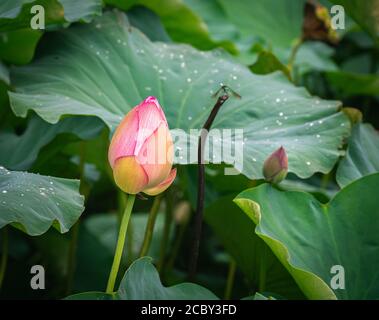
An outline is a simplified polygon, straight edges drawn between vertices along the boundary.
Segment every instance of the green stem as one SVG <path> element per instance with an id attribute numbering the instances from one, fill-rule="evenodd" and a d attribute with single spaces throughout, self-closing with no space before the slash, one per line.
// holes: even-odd
<path id="1" fill-rule="evenodd" d="M 236 270 L 236 263 L 234 259 L 232 257 L 229 264 L 229 267 L 225 292 L 224 296 L 225 300 L 229 300 L 231 297 L 233 287 L 234 283 L 235 276 Z"/>
<path id="2" fill-rule="evenodd" d="M 8 255 L 8 231 L 6 226 L 3 230 L 2 245 L 2 254 L 0 266 L 0 291 L 1 289 L 4 278 L 7 265 Z"/>
<path id="3" fill-rule="evenodd" d="M 166 252 L 169 239 L 170 232 L 172 220 L 172 197 L 168 190 L 166 194 L 166 206 L 165 215 L 164 226 L 163 235 L 160 248 L 160 255 L 157 268 L 158 272 L 161 274 L 163 268 L 165 263 Z"/>
<path id="4" fill-rule="evenodd" d="M 131 214 L 133 206 L 135 199 L 135 195 L 130 194 L 128 196 L 126 205 L 122 219 L 120 227 L 119 232 L 116 249 L 112 266 L 107 285 L 106 292 L 108 294 L 113 292 L 120 264 L 124 246 L 126 235 L 128 224 Z"/>
<path id="5" fill-rule="evenodd" d="M 127 266 L 130 266 L 134 260 L 133 247 L 133 220 L 130 220 L 129 222 L 129 226 L 127 232 Z"/>
<path id="6" fill-rule="evenodd" d="M 143 243 L 140 252 L 139 257 L 141 257 L 145 256 L 148 252 L 150 245 L 152 237 L 156 219 L 160 206 L 162 198 L 162 194 L 158 194 L 155 198 L 149 215 L 144 237 Z"/>

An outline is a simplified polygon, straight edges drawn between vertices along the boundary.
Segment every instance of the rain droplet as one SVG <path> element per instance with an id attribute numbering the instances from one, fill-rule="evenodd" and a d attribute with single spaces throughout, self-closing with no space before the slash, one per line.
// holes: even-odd
<path id="1" fill-rule="evenodd" d="M 187 78 L 187 82 L 189 83 L 193 80 L 191 78 Z"/>
<path id="2" fill-rule="evenodd" d="M 311 164 L 311 162 L 307 161 L 306 163 L 309 167 Z"/>
<path id="3" fill-rule="evenodd" d="M 2 193 L 5 193 L 3 194 L 7 193 L 7 190 L 3 190 Z"/>

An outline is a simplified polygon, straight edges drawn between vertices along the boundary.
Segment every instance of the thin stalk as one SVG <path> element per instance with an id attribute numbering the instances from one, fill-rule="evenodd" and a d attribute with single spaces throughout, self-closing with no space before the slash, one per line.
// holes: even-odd
<path id="1" fill-rule="evenodd" d="M 128 266 L 134 261 L 133 246 L 133 222 L 132 218 L 129 222 L 127 233 L 126 237 L 127 237 L 126 245 L 127 257 L 127 266 Z M 126 206 L 126 202 L 127 198 L 123 192 L 119 190 L 118 193 L 118 209 L 119 207 L 117 214 L 118 226 L 122 225 L 121 224 L 122 219 L 125 206 Z"/>
<path id="2" fill-rule="evenodd" d="M 143 242 L 140 252 L 139 257 L 141 257 L 145 256 L 148 252 L 150 245 L 152 237 L 156 219 L 160 206 L 162 198 L 162 194 L 160 194 L 155 197 L 151 210 L 149 214 Z"/>
<path id="3" fill-rule="evenodd" d="M 233 286 L 234 284 L 236 269 L 236 263 L 234 259 L 232 257 L 229 264 L 229 267 L 227 279 L 227 280 L 224 297 L 225 300 L 229 300 L 231 298 Z"/>
<path id="4" fill-rule="evenodd" d="M 303 39 L 299 39 L 296 43 L 292 48 L 292 49 L 288 62 L 287 66 L 290 72 L 292 72 L 292 71 L 295 61 L 297 53 L 300 47 L 303 42 Z"/>
<path id="5" fill-rule="evenodd" d="M 2 253 L 0 265 L 0 290 L 1 290 L 5 274 L 7 265 L 8 257 L 8 241 L 9 243 L 8 236 L 8 229 L 6 226 L 3 230 L 2 241 Z"/>
<path id="6" fill-rule="evenodd" d="M 119 233 L 115 253 L 113 262 L 107 285 L 106 292 L 108 294 L 113 292 L 120 264 L 124 246 L 126 235 L 127 229 L 135 199 L 135 195 L 128 195 L 128 196 L 126 205 L 120 226 Z"/>
<path id="7" fill-rule="evenodd" d="M 134 261 L 133 244 L 133 222 L 131 219 L 129 222 L 129 226 L 127 232 L 127 249 L 126 247 L 127 253 L 127 266 L 130 266 L 133 261 Z"/>
<path id="8" fill-rule="evenodd" d="M 208 133 L 217 114 L 223 104 L 228 100 L 229 96 L 226 92 L 223 95 L 219 97 L 210 114 L 201 131 L 198 142 L 198 182 L 197 205 L 195 216 L 194 236 L 191 251 L 189 266 L 188 276 L 189 280 L 194 280 L 196 273 L 199 251 L 202 227 L 203 214 L 204 204 L 205 180 L 205 173 L 204 154 L 205 144 Z"/>
<path id="9" fill-rule="evenodd" d="M 167 248 L 168 245 L 170 232 L 171 228 L 173 211 L 172 198 L 171 194 L 170 189 L 166 191 L 166 197 L 165 195 L 166 205 L 165 216 L 164 225 L 163 236 L 161 241 L 160 250 L 160 254 L 157 269 L 160 274 L 162 273 L 162 270 L 165 264 L 165 260 Z"/>

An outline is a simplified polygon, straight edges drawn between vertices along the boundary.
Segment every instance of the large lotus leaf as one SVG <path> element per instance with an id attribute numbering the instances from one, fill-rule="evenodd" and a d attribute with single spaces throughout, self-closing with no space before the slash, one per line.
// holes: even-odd
<path id="1" fill-rule="evenodd" d="M 293 86 L 283 75 L 276 73 L 266 76 L 254 75 L 246 68 L 234 62 L 227 56 L 216 51 L 200 52 L 188 46 L 151 42 L 141 33 L 129 25 L 123 14 L 116 12 L 105 14 L 91 25 L 77 26 L 56 33 L 50 40 L 50 49 L 44 52 L 44 57 L 30 65 L 12 69 L 11 78 L 18 92 L 10 92 L 11 106 L 16 115 L 25 117 L 30 108 L 48 122 L 56 123 L 63 114 L 99 116 L 113 131 L 128 110 L 150 95 L 157 96 L 166 114 L 171 129 L 200 129 L 216 100 L 211 96 L 219 87 L 219 83 L 227 84 L 242 95 L 242 100 L 231 97 L 218 114 L 213 127 L 220 129 L 243 129 L 244 140 L 238 138 L 239 131 L 225 131 L 220 139 L 213 139 L 213 153 L 207 157 L 213 162 L 235 163 L 236 168 L 250 178 L 261 178 L 262 165 L 266 157 L 274 150 L 282 145 L 288 150 L 290 170 L 301 177 L 307 177 L 318 171 L 329 172 L 340 154 L 339 148 L 344 138 L 349 132 L 349 122 L 344 114 L 338 111 L 340 104 L 311 97 L 304 89 Z M 178 139 L 175 146 L 189 146 L 190 150 L 184 155 L 183 148 L 176 150 L 176 162 L 184 164 L 196 162 L 197 136 L 193 134 L 188 140 Z M 220 160 L 221 145 L 231 140 L 239 147 L 235 157 L 226 151 Z"/>
<path id="2" fill-rule="evenodd" d="M 329 72 L 326 74 L 328 80 L 332 87 L 336 87 L 338 95 L 342 95 L 347 97 L 357 95 L 368 95 L 379 96 L 379 74 L 366 74 L 356 73 L 341 71 L 336 71 L 334 72 Z"/>
<path id="3" fill-rule="evenodd" d="M 92 299 L 105 300 L 113 299 L 118 300 L 194 300 L 214 300 L 218 299 L 212 292 L 198 285 L 190 283 L 184 283 L 169 287 L 164 287 L 161 283 L 158 273 L 151 261 L 151 258 L 147 257 L 143 257 L 133 262 L 133 263 L 126 272 L 120 284 L 118 291 L 113 294 L 107 294 L 99 292 L 88 292 L 70 296 L 65 299 L 72 300 L 88 300 Z"/>
<path id="4" fill-rule="evenodd" d="M 296 55 L 295 64 L 298 73 L 303 74 L 312 71 L 336 71 L 339 69 L 335 63 L 331 58 L 334 53 L 334 49 L 324 43 L 320 42 L 305 42 L 300 46 L 298 51 Z"/>
<path id="5" fill-rule="evenodd" d="M 161 19 L 167 31 L 173 40 L 180 42 L 188 43 L 200 49 L 206 50 L 214 48 L 218 46 L 222 46 L 230 52 L 236 52 L 237 50 L 234 44 L 226 39 L 218 39 L 213 37 L 203 20 L 197 15 L 187 3 L 180 0 L 105 0 L 105 3 L 126 10 L 134 6 L 143 6 L 155 12 Z"/>
<path id="6" fill-rule="evenodd" d="M 58 123 L 53 125 L 44 121 L 38 117 L 33 117 L 29 122 L 25 131 L 20 135 L 10 132 L 0 132 L 0 164 L 11 170 L 28 170 L 36 159 L 41 148 L 53 140 L 58 134 L 65 133 L 72 133 L 82 139 L 89 139 L 98 135 L 103 127 L 103 123 L 97 119 L 78 117 L 73 117 L 64 119 Z"/>
<path id="7" fill-rule="evenodd" d="M 348 14 L 365 30 L 377 41 L 379 36 L 379 2 L 376 0 L 331 0 L 332 3 L 342 5 Z"/>
<path id="8" fill-rule="evenodd" d="M 205 220 L 212 228 L 216 235 L 221 241 L 226 250 L 233 258 L 248 280 L 248 284 L 251 291 L 260 290 L 258 291 L 273 292 L 290 299 L 293 298 L 302 298 L 303 296 L 301 292 L 289 273 L 282 265 L 266 244 L 254 232 L 254 222 L 233 203 L 231 196 L 225 196 L 216 201 L 205 210 Z"/>
<path id="9" fill-rule="evenodd" d="M 34 14 L 31 14 L 31 7 L 35 5 L 42 5 L 45 11 L 45 27 L 48 29 L 57 25 L 64 25 L 78 20 L 88 22 L 92 19 L 94 15 L 101 15 L 101 0 L 34 0 L 2 0 L 0 3 L 0 58 L 8 62 L 18 64 L 24 64 L 30 62 L 33 57 L 36 46 L 43 33 L 42 30 L 33 30 L 30 26 L 30 21 Z"/>
<path id="10" fill-rule="evenodd" d="M 253 1 L 247 0 L 236 0 L 232 1 L 226 0 L 217 0 L 224 9 L 230 21 L 234 23 L 240 30 L 243 34 L 253 34 L 260 37 L 265 40 L 274 47 L 289 48 L 296 43 L 301 37 L 302 32 L 303 16 L 305 0 L 300 0 L 296 1 L 290 0 L 257 0 Z"/>
<path id="11" fill-rule="evenodd" d="M 256 224 L 255 233 L 265 241 L 294 278 L 307 297 L 313 299 L 330 299 L 336 297 L 340 299 L 376 299 L 379 294 L 379 240 L 377 236 L 377 231 L 379 227 L 379 211 L 377 203 L 377 187 L 379 183 L 379 174 L 374 174 L 357 180 L 343 189 L 326 205 L 320 203 L 311 195 L 301 192 L 282 192 L 267 184 L 243 192 L 234 200 Z M 339 288 L 332 290 L 331 281 L 334 275 L 331 271 L 333 266 L 341 265 L 344 269 L 345 289 Z"/>
<path id="12" fill-rule="evenodd" d="M 80 216 L 84 209 L 83 205 L 84 201 L 82 196 L 79 193 L 79 181 L 45 176 L 24 172 L 19 172 L 9 171 L 3 167 L 0 167 L 0 229 L 9 223 L 16 226 L 30 235 L 39 235 L 47 231 L 51 225 L 58 229 L 62 233 L 67 232 Z"/>
<path id="13" fill-rule="evenodd" d="M 348 148 L 346 157 L 343 158 L 339 165 L 336 177 L 338 184 L 342 187 L 346 186 L 347 184 L 364 176 L 379 172 L 379 133 L 369 124 L 364 124 L 358 123 L 353 129 L 352 135 L 349 140 Z"/>

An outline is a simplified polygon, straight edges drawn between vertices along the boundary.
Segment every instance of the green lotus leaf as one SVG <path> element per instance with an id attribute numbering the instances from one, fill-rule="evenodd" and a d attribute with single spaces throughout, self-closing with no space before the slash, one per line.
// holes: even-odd
<path id="1" fill-rule="evenodd" d="M 328 204 L 322 204 L 309 194 L 302 192 L 282 192 L 267 184 L 244 191 L 234 200 L 256 225 L 255 231 L 257 235 L 263 239 L 291 274 L 306 296 L 311 299 L 377 299 L 379 292 L 379 272 L 377 266 L 379 262 L 379 241 L 377 235 L 377 231 L 379 227 L 379 215 L 376 192 L 379 181 L 379 174 L 374 174 L 360 179 L 350 184 L 339 192 Z M 333 270 L 337 267 L 340 271 L 343 267 L 343 273 L 338 273 L 339 278 L 332 278 L 338 275 Z"/>
<path id="2" fill-rule="evenodd" d="M 79 181 L 45 176 L 24 172 L 10 171 L 0 166 L 0 229 L 9 223 L 30 235 L 34 236 L 42 234 L 48 230 L 52 225 L 62 233 L 67 232 L 76 221 L 84 210 L 84 199 L 79 193 Z"/>
<path id="3" fill-rule="evenodd" d="M 151 261 L 151 257 L 142 257 L 133 262 L 132 264 L 126 272 L 120 284 L 118 291 L 112 295 L 99 292 L 90 292 L 73 295 L 65 298 L 69 300 L 87 300 L 91 299 L 106 300 L 112 299 L 119 300 L 194 300 L 217 300 L 218 298 L 208 290 L 198 285 L 190 283 L 184 283 L 165 288 L 161 283 L 158 273 Z"/>
<path id="4" fill-rule="evenodd" d="M 352 135 L 349 139 L 347 154 L 341 161 L 338 167 L 336 177 L 338 184 L 342 187 L 360 178 L 374 173 L 379 172 L 379 134 L 372 125 L 359 123 L 353 127 Z"/>
<path id="5" fill-rule="evenodd" d="M 55 33 L 50 40 L 51 48 L 44 52 L 43 57 L 31 65 L 12 69 L 11 78 L 17 92 L 10 92 L 11 106 L 16 115 L 25 117 L 30 109 L 47 121 L 55 124 L 63 115 L 84 115 L 100 117 L 113 131 L 128 110 L 150 95 L 157 96 L 166 114 L 170 126 L 176 136 L 175 162 L 182 164 L 197 162 L 197 132 L 191 134 L 190 129 L 201 128 L 215 102 L 212 96 L 219 88 L 220 83 L 227 84 L 241 95 L 242 99 L 231 97 L 220 111 L 212 128 L 228 130 L 215 132 L 222 135 L 220 139 L 208 139 L 212 143 L 206 159 L 215 163 L 223 162 L 233 164 L 237 170 L 251 178 L 260 178 L 264 159 L 282 144 L 289 155 L 289 170 L 301 177 L 309 177 L 315 172 L 329 172 L 340 155 L 340 147 L 344 138 L 349 134 L 350 125 L 346 116 L 339 111 L 340 103 L 311 97 L 304 89 L 295 87 L 280 72 L 264 76 L 252 74 L 246 67 L 236 63 L 227 55 L 219 51 L 201 52 L 189 46 L 152 42 L 136 29 L 130 26 L 124 14 L 110 11 L 90 25 L 77 26 Z M 223 146 L 231 146 L 235 142 L 235 154 L 225 152 L 221 154 Z M 179 136 L 183 129 L 189 136 Z"/>

